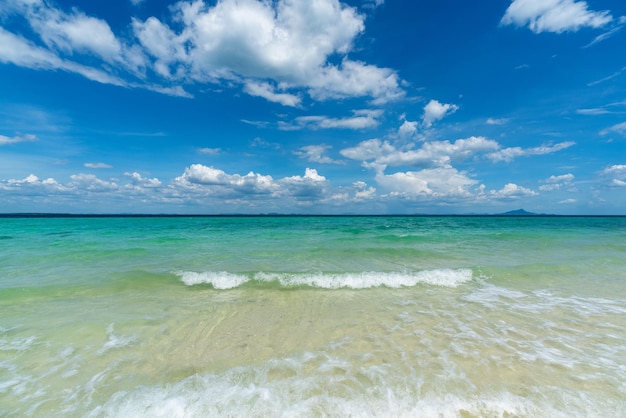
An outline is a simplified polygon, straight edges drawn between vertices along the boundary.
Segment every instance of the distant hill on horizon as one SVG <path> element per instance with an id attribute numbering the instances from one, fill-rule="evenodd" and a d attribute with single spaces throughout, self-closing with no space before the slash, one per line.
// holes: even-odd
<path id="1" fill-rule="evenodd" d="M 498 215 L 515 216 L 536 216 L 541 214 L 539 214 L 527 211 L 524 209 L 520 208 L 520 209 L 510 211 L 498 214 Z"/>

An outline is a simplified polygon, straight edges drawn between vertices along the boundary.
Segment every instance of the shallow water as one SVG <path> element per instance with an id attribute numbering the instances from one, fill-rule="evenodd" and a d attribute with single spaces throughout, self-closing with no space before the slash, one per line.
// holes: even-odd
<path id="1" fill-rule="evenodd" d="M 619 416 L 626 408 L 626 218 L 362 217 L 220 217 L 212 218 L 68 218 L 0 219 L 0 378 L 0 416 L 184 417 L 191 416 L 534 416 Z"/>

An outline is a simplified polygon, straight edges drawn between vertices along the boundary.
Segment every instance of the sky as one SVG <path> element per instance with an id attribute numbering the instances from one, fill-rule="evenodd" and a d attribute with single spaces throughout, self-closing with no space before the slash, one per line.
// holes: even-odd
<path id="1" fill-rule="evenodd" d="M 477 3 L 463 0 L 198 0 L 174 2 L 155 0 L 68 1 L 62 0 L 1 0 L 0 5 L 0 212 L 228 214 L 439 214 L 500 213 L 521 208 L 541 214 L 626 214 L 626 3 L 622 0 L 494 0 Z"/>

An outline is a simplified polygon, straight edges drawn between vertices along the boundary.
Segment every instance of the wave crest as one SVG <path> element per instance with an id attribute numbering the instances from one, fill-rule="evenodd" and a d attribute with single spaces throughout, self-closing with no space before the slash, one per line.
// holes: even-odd
<path id="1" fill-rule="evenodd" d="M 338 289 L 342 288 L 363 289 L 378 287 L 398 288 L 403 287 L 412 287 L 420 284 L 424 284 L 447 287 L 455 287 L 472 279 L 473 273 L 471 269 L 437 269 L 414 272 L 369 272 L 347 273 L 273 273 L 259 272 L 251 275 L 237 274 L 226 272 L 201 272 L 181 271 L 176 273 L 184 284 L 190 286 L 202 284 L 211 284 L 213 288 L 222 290 L 236 288 L 248 282 L 265 283 L 277 283 L 284 287 L 307 286 L 325 289 Z"/>

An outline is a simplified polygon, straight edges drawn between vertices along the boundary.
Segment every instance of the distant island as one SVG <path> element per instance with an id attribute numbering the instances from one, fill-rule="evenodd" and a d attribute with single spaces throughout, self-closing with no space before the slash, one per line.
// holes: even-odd
<path id="1" fill-rule="evenodd" d="M 523 209 L 516 209 L 518 210 L 514 210 L 499 214 L 497 215 L 508 216 L 536 216 L 541 214 L 539 214 L 531 212 L 529 212 Z"/>

